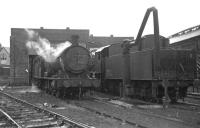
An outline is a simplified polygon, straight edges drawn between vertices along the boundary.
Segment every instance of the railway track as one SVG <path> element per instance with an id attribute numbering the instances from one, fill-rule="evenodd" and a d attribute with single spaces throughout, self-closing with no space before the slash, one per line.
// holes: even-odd
<path id="1" fill-rule="evenodd" d="M 177 117 L 178 115 L 177 116 L 178 112 L 177 114 L 176 112 L 176 117 L 170 117 L 163 115 L 154 113 L 138 112 L 140 111 L 136 112 L 139 113 L 139 114 L 148 116 L 153 117 L 160 119 L 165 119 L 163 120 L 170 121 L 180 123 L 187 125 L 188 125 L 188 123 L 181 119 Z M 196 111 L 200 110 L 200 105 L 191 103 L 189 104 L 185 103 L 181 103 L 181 104 L 174 105 L 170 105 L 170 108 L 174 108 L 180 110 L 180 109 L 185 110 L 192 111 Z M 121 105 L 117 105 L 117 106 L 122 107 L 126 109 L 130 109 L 130 110 L 134 108 L 140 109 L 144 109 L 145 108 L 141 108 L 136 105 L 133 104 L 132 106 L 130 105 L 125 105 L 127 106 Z M 99 102 L 101 102 L 107 104 L 112 104 L 114 103 L 108 102 L 108 100 L 100 100 L 100 98 L 96 98 L 94 97 L 95 100 Z M 149 103 L 150 107 L 152 105 L 159 105 L 157 104 L 151 103 L 143 101 L 141 101 L 141 104 L 148 105 Z M 140 103 L 138 102 L 137 102 L 138 104 Z M 116 104 L 114 104 L 114 105 L 116 106 Z"/>
<path id="2" fill-rule="evenodd" d="M 178 104 L 180 106 L 185 106 L 187 107 L 186 109 L 184 107 L 181 108 L 179 107 L 181 109 L 190 110 L 193 111 L 195 109 L 187 109 L 188 108 L 193 108 L 195 107 L 200 108 L 200 104 L 198 104 L 187 102 L 179 101 Z"/>
<path id="3" fill-rule="evenodd" d="M 10 116 L 1 109 L 0 110 L 0 127 L 5 127 L 3 128 L 9 127 L 16 128 L 20 127 Z"/>
<path id="4" fill-rule="evenodd" d="M 162 104 L 159 104 L 145 101 L 141 101 L 137 100 L 138 101 L 130 104 L 125 105 L 123 105 L 127 103 L 123 102 L 120 104 L 115 104 L 115 103 L 104 100 L 99 99 L 101 98 L 93 97 L 93 99 L 99 102 L 105 103 L 106 104 L 110 104 L 117 105 L 123 108 L 130 109 L 135 108 L 140 109 L 142 110 L 152 106 L 152 107 L 154 106 L 158 106 L 162 107 Z M 172 108 L 186 110 L 191 111 L 195 111 L 200 108 L 200 104 L 191 103 L 187 102 L 182 102 L 180 101 L 175 104 L 171 104 L 170 107 Z M 155 117 L 162 118 L 168 120 L 174 121 L 178 122 L 176 121 L 180 122 L 180 120 L 173 118 L 170 117 L 169 119 L 168 117 L 155 114 L 147 114 L 148 115 L 154 116 Z M 147 106 L 146 108 L 144 107 L 140 107 L 143 106 Z M 147 113 L 140 113 L 142 114 L 146 114 Z"/>
<path id="5" fill-rule="evenodd" d="M 200 100 L 200 93 L 188 93 L 187 96 L 189 98 Z"/>
<path id="6" fill-rule="evenodd" d="M 132 126 L 134 127 L 132 128 L 150 128 L 146 126 L 144 126 L 133 121 L 131 121 L 124 119 L 120 118 L 120 117 L 109 114 L 108 114 L 105 112 L 100 111 L 93 109 L 89 107 L 84 106 L 80 104 L 76 104 L 78 103 L 74 104 L 79 107 L 83 108 L 91 112 L 93 112 L 101 116 L 105 116 L 104 117 L 113 119 L 117 121 L 119 121 L 123 124 L 124 122 L 124 124 L 128 124 Z"/>
<path id="7" fill-rule="evenodd" d="M 103 100 L 98 99 L 100 98 L 94 97 L 93 98 L 94 100 L 98 102 L 105 103 L 103 104 L 108 104 L 117 106 L 127 109 L 131 109 L 135 108 L 143 110 L 145 108 L 138 107 L 138 105 L 130 104 L 129 104 L 125 106 L 122 104 L 121 105 L 110 102 Z M 177 122 L 181 123 L 179 122 L 183 123 L 183 121 L 175 118 L 163 116 L 162 115 L 154 114 L 143 112 L 139 112 L 137 113 L 141 114 L 154 117 L 156 118 L 160 118 L 171 121 Z M 139 102 L 138 100 L 136 104 L 140 104 L 141 102 L 141 104 L 146 105 L 158 105 L 153 103 L 142 101 L 139 103 Z M 86 109 L 88 109 L 87 107 Z M 81 105 L 80 106 L 81 108 Z"/>
<path id="8" fill-rule="evenodd" d="M 134 107 L 134 108 L 141 109 L 145 109 L 145 107 L 140 107 L 143 106 L 151 106 L 149 107 L 154 106 L 161 106 L 162 108 L 162 104 L 154 103 L 146 101 L 138 100 L 135 102 L 128 104 L 125 102 L 121 102 L 123 103 L 118 104 L 111 102 L 112 100 L 111 101 L 102 99 L 103 98 L 95 97 L 90 97 L 99 102 L 100 102 L 108 104 L 112 104 L 117 105 L 121 107 L 130 109 Z M 178 109 L 189 110 L 189 111 L 193 111 L 199 108 L 200 108 L 200 104 L 191 103 L 187 102 L 180 101 L 175 104 L 171 104 L 170 107 Z M 153 116 L 163 118 L 169 120 L 174 120 L 173 118 L 169 118 L 157 115 L 151 115 Z M 198 98 L 200 98 L 200 94 L 191 94 L 191 95 L 196 96 L 196 100 L 198 95 Z M 177 121 L 176 118 L 175 121 Z"/>
<path id="9" fill-rule="evenodd" d="M 25 101 L 18 99 L 8 94 L 4 93 L 0 91 L 0 127 L 25 128 L 47 128 L 45 127 L 52 128 L 95 128 L 82 123 L 81 123 L 73 121 L 72 119 L 68 118 L 56 113 L 43 108 L 38 107 Z"/>
<path id="10" fill-rule="evenodd" d="M 180 110 L 183 110 L 186 111 L 184 110 L 189 111 L 199 111 L 200 109 L 200 104 L 191 103 L 183 101 L 178 101 L 177 103 L 169 105 L 171 106 L 169 107 Z"/>
<path id="11" fill-rule="evenodd" d="M 134 127 L 141 128 L 150 128 L 147 126 L 136 122 L 132 120 L 127 120 L 128 118 L 126 119 L 122 117 L 120 117 L 114 114 L 110 114 L 105 111 L 102 111 L 86 105 L 86 106 L 81 103 L 72 103 L 73 105 L 83 108 L 87 110 L 95 113 L 101 116 L 103 116 L 107 118 L 115 119 L 116 121 L 120 121 L 121 123 L 128 124 Z M 125 109 L 130 109 L 130 110 L 134 108 L 135 107 L 139 109 L 143 109 L 136 106 L 137 105 L 132 105 L 132 107 L 128 106 L 128 107 L 123 105 L 119 105 L 109 102 L 106 100 L 105 99 L 101 100 L 101 98 L 93 97 L 90 96 L 89 99 L 90 99 L 88 104 L 90 104 L 90 102 L 94 102 L 104 104 L 113 105 L 117 107 L 121 107 Z M 139 114 L 145 115 L 147 116 L 165 120 L 170 121 L 177 123 L 181 123 L 186 124 L 181 120 L 176 118 L 163 116 L 161 115 L 151 113 L 141 112 L 136 112 Z M 142 104 L 148 104 L 148 102 L 141 101 Z M 150 103 L 151 106 L 154 103 Z M 86 100 L 85 102 L 87 102 Z M 100 105 L 99 107 L 101 107 Z M 92 99 L 94 100 L 91 100 Z"/>

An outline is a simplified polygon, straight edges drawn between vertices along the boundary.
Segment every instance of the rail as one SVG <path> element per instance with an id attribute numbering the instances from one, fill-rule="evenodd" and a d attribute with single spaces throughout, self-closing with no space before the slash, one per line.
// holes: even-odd
<path id="1" fill-rule="evenodd" d="M 29 103 L 25 101 L 12 96 L 8 94 L 1 91 L 0 92 L 1 94 L 19 103 L 21 103 L 25 105 L 30 106 L 30 107 L 36 109 L 34 110 L 40 111 L 44 113 L 49 113 L 49 115 L 55 115 L 53 116 L 59 119 L 63 120 L 63 122 L 66 122 L 72 126 L 72 128 L 74 127 L 77 128 L 95 128 L 95 127 L 84 124 L 73 120 L 60 114 L 54 112 L 46 109 L 44 108 L 39 107 Z M 12 121 L 16 123 L 9 115 L 6 116 L 12 120 Z M 4 113 L 6 114 L 5 111 Z"/>

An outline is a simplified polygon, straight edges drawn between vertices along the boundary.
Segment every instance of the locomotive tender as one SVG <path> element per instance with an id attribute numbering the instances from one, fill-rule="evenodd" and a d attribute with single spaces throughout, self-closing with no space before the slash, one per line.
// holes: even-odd
<path id="1" fill-rule="evenodd" d="M 89 90 L 93 89 L 99 86 L 99 83 L 97 79 L 91 77 L 90 72 L 90 71 L 94 65 L 93 60 L 91 57 L 89 50 L 84 47 L 80 46 L 76 43 L 74 43 L 78 41 L 72 42 L 73 45 L 64 50 L 54 63 L 51 63 L 45 62 L 45 60 L 39 56 L 34 57 L 33 62 L 32 81 L 42 89 L 49 93 L 57 96 L 58 97 L 63 97 L 67 95 L 70 96 L 79 96 L 79 97 Z"/>
<path id="2" fill-rule="evenodd" d="M 125 41 L 119 44 L 114 44 L 103 48 L 96 53 L 96 57 L 98 60 L 99 67 L 97 70 L 97 74 L 100 74 L 101 86 L 102 90 L 108 92 L 112 93 L 116 95 L 138 97 L 154 101 L 160 101 L 164 96 L 174 102 L 179 98 L 184 98 L 186 95 L 188 86 L 192 85 L 193 81 L 195 78 L 195 53 L 191 50 L 177 50 L 168 48 L 169 44 L 168 39 L 163 37 L 159 35 L 159 30 L 157 12 L 156 8 L 149 8 L 145 16 L 137 37 L 135 41 Z M 149 35 L 141 37 L 150 12 L 153 12 L 154 20 L 154 35 Z"/>

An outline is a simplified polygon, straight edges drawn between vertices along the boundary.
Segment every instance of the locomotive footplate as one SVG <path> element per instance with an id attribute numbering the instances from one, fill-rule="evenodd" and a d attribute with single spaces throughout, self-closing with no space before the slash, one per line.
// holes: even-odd
<path id="1" fill-rule="evenodd" d="M 70 97 L 78 96 L 79 98 L 85 94 L 87 92 L 91 92 L 91 90 L 92 90 L 99 87 L 100 85 L 100 84 L 99 80 L 95 79 L 91 79 L 75 78 L 58 78 L 46 77 L 42 77 L 38 78 L 34 78 L 40 81 L 40 84 L 37 85 L 43 90 L 50 94 L 55 95 L 57 97 L 63 98 L 67 96 Z"/>
<path id="2" fill-rule="evenodd" d="M 98 87 L 99 85 L 99 81 L 96 79 L 69 79 L 67 80 L 63 80 L 63 86 L 67 88 L 70 87 Z"/>

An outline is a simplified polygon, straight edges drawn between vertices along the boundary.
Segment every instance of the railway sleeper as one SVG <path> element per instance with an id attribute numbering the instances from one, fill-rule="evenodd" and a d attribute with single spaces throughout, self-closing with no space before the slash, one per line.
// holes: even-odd
<path id="1" fill-rule="evenodd" d="M 14 124 L 9 123 L 11 124 L 6 123 L 8 124 L 1 125 L 0 124 L 1 128 L 19 128 Z"/>
<path id="2" fill-rule="evenodd" d="M 8 114 L 13 115 L 18 115 L 23 114 L 28 115 L 36 113 L 36 111 L 24 111 L 26 112 L 22 111 L 16 111 L 18 112 L 12 111 L 7 111 Z"/>
<path id="3" fill-rule="evenodd" d="M 31 124 L 23 124 L 23 126 L 25 126 L 27 128 L 37 128 L 41 127 L 45 128 L 46 127 L 51 127 L 59 125 L 58 124 L 58 122 L 56 121 L 44 121 L 46 122 L 43 121 L 41 122 L 35 122 Z"/>
<path id="4" fill-rule="evenodd" d="M 12 114 L 12 113 L 16 114 L 17 113 L 29 113 L 31 111 L 27 109 L 27 110 L 20 109 L 22 110 L 18 110 L 14 111 L 16 110 L 8 111 L 6 112 L 8 112 Z M 36 111 L 35 110 L 35 112 L 36 112 Z"/>
<path id="5" fill-rule="evenodd" d="M 30 125 L 39 124 L 43 124 L 44 123 L 45 124 L 53 122 L 57 122 L 55 123 L 58 124 L 58 121 L 54 118 L 45 118 L 47 119 L 42 120 L 44 119 L 37 119 L 26 121 L 20 124 L 25 125 Z"/>
<path id="6" fill-rule="evenodd" d="M 8 123 L 6 118 L 5 120 L 1 120 L 0 122 L 0 126 L 6 125 Z"/>
<path id="7" fill-rule="evenodd" d="M 5 117 L 4 118 L 0 118 L 0 127 L 3 128 L 11 128 L 9 127 L 14 128 L 13 126 L 16 125 L 14 123 L 7 119 L 9 118 Z"/>
<path id="8" fill-rule="evenodd" d="M 49 120 L 54 119 L 54 118 L 47 116 L 43 117 L 31 117 L 19 119 L 16 119 L 17 122 L 22 123 L 30 121 L 34 121 L 32 122 L 36 121 L 40 121 L 44 120 L 42 121 Z"/>
<path id="9" fill-rule="evenodd" d="M 36 116 L 34 115 L 38 116 L 35 112 L 25 113 L 14 113 L 10 114 L 8 111 L 7 113 L 13 117 L 14 116 L 22 116 L 20 115 L 27 116 Z"/>
<path id="10" fill-rule="evenodd" d="M 33 113 L 35 114 L 27 115 L 22 115 L 24 114 L 18 115 L 12 115 L 12 118 L 15 119 L 19 119 L 23 118 L 34 117 L 45 116 L 44 113 Z"/>
<path id="11" fill-rule="evenodd" d="M 19 109 L 19 107 L 14 108 L 8 107 L 5 107 L 1 109 L 4 109 L 9 112 L 9 111 L 13 112 L 11 111 L 19 111 L 24 109 L 22 108 L 23 109 Z M 29 111 L 30 111 L 30 110 L 29 109 Z"/>

